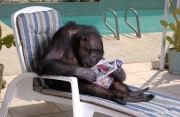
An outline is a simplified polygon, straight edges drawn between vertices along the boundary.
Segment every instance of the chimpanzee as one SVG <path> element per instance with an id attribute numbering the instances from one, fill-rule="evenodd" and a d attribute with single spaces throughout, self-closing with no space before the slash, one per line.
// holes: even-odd
<path id="1" fill-rule="evenodd" d="M 82 94 L 86 94 L 103 98 L 114 101 L 120 104 L 126 104 L 126 102 L 144 102 L 149 101 L 154 98 L 154 94 L 144 94 L 145 91 L 149 90 L 149 87 L 137 91 L 133 91 L 126 86 L 123 82 L 125 80 L 126 76 L 124 71 L 121 67 L 112 73 L 111 72 L 111 76 L 115 79 L 109 89 L 102 88 L 94 83 L 96 80 L 96 75 L 94 71 L 90 68 L 97 64 L 99 60 L 103 59 L 104 50 L 103 48 L 103 44 L 101 36 L 96 28 L 92 26 L 82 25 L 77 24 L 74 22 L 69 22 L 64 26 L 59 29 L 54 35 L 51 42 L 41 57 L 38 63 L 37 70 L 38 75 L 53 75 L 70 76 L 74 76 L 78 78 L 79 92 Z M 52 82 L 51 88 L 58 90 L 67 91 L 71 91 L 70 83 L 66 82 L 54 80 L 50 81 Z"/>

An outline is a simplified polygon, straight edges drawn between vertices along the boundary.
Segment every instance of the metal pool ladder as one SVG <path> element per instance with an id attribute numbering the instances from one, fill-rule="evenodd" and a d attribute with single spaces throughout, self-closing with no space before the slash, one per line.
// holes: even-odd
<path id="1" fill-rule="evenodd" d="M 118 19 L 115 11 L 109 8 L 107 8 L 106 10 L 105 8 L 104 17 L 104 22 L 107 27 L 113 32 L 115 38 L 117 38 L 117 40 L 120 40 L 119 31 L 118 23 Z M 131 8 L 128 9 L 127 8 L 124 14 L 124 18 L 127 25 L 135 31 L 137 37 L 141 38 L 140 28 L 139 21 L 139 17 L 136 11 L 137 10 L 135 10 Z M 127 20 L 127 16 L 128 10 L 130 10 L 134 12 L 136 16 L 136 21 L 138 30 L 137 30 L 130 24 L 129 23 Z M 113 13 L 115 20 L 116 32 L 110 27 L 106 20 L 107 11 L 109 11 Z"/>
<path id="2" fill-rule="evenodd" d="M 140 28 L 139 19 L 138 13 L 136 12 L 137 11 L 132 8 L 129 8 L 128 10 L 127 8 L 124 14 L 125 21 L 128 26 L 132 28 L 135 32 L 137 37 L 141 38 Z M 127 14 L 129 10 L 133 11 L 136 16 L 137 29 L 139 30 L 137 30 L 130 24 L 129 23 L 127 20 Z"/>
<path id="3" fill-rule="evenodd" d="M 107 27 L 113 32 L 115 38 L 117 38 L 117 40 L 120 40 L 119 33 L 118 20 L 116 13 L 116 12 L 109 8 L 107 8 L 106 10 L 105 8 L 104 17 L 104 22 Z M 107 11 L 109 11 L 113 13 L 115 19 L 116 31 L 116 32 L 109 26 L 106 20 Z"/>

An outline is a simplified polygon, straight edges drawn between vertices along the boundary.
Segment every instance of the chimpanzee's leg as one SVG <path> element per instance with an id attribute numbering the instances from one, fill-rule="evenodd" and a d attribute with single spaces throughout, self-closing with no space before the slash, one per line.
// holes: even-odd
<path id="1" fill-rule="evenodd" d="M 124 99 L 125 102 L 144 102 L 149 101 L 154 98 L 154 95 L 150 94 L 144 94 L 145 91 L 149 90 L 149 87 L 146 88 L 141 90 L 135 91 L 130 90 L 125 84 L 115 81 L 114 81 L 111 86 L 110 89 L 115 91 L 120 94 L 122 94 L 126 96 Z"/>
<path id="2" fill-rule="evenodd" d="M 129 94 L 131 91 L 125 84 L 117 81 L 114 81 L 110 87 L 110 90 L 112 90 L 124 95 L 129 95 Z"/>
<path id="3" fill-rule="evenodd" d="M 122 95 L 114 91 L 103 88 L 95 84 L 90 84 L 86 82 L 80 81 L 78 82 L 79 86 L 79 90 L 81 94 L 85 94 L 98 97 L 114 101 L 120 104 L 124 104 L 123 105 L 127 103 L 123 101 L 125 100 L 124 99 L 125 95 Z"/>

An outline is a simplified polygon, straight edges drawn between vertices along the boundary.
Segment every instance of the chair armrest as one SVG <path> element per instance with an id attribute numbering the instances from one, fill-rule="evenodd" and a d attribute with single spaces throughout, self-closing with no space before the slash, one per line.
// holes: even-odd
<path id="1" fill-rule="evenodd" d="M 81 108 L 80 101 L 79 91 L 77 79 L 76 77 L 72 77 L 58 76 L 38 76 L 37 73 L 33 72 L 26 72 L 28 73 L 23 73 L 14 78 L 8 86 L 8 87 L 15 88 L 16 86 L 20 81 L 24 79 L 37 77 L 39 78 L 48 79 L 52 79 L 65 81 L 70 82 L 71 86 L 72 96 L 73 110 L 75 115 L 79 115 L 76 117 L 78 117 L 82 116 L 78 114 L 81 114 L 77 111 L 82 109 L 79 108 Z"/>
<path id="2" fill-rule="evenodd" d="M 39 77 L 38 75 L 38 78 L 42 78 L 51 79 L 59 80 L 66 81 L 71 83 L 72 99 L 73 106 L 73 110 L 81 110 L 80 107 L 81 109 L 80 105 L 80 101 L 79 90 L 78 86 L 77 79 L 76 77 L 72 77 L 58 76 L 43 76 Z M 78 117 L 82 116 L 78 114 L 81 114 L 77 111 L 73 111 L 76 112 L 74 114 Z M 34 73 L 33 74 L 34 76 Z"/>
<path id="3" fill-rule="evenodd" d="M 17 76 L 18 78 L 19 76 L 18 80 L 17 78 L 13 79 L 16 80 L 17 79 L 18 81 L 23 79 L 26 78 L 35 78 L 36 77 L 46 79 L 50 79 L 61 80 L 65 81 L 70 82 L 75 79 L 77 80 L 77 78 L 76 77 L 72 77 L 60 76 L 54 76 L 48 75 L 50 76 L 44 75 L 42 76 L 38 76 L 37 73 L 33 72 L 25 72 L 27 73 L 23 73 Z"/>

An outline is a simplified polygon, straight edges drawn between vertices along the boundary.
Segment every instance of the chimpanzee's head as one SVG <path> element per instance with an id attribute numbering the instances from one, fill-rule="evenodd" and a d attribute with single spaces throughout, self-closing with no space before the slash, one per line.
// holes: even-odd
<path id="1" fill-rule="evenodd" d="M 80 59 L 80 63 L 81 62 L 83 67 L 87 67 L 89 68 L 95 66 L 99 60 L 103 59 L 104 50 L 103 48 L 103 44 L 101 36 L 95 27 L 87 26 L 86 26 L 80 31 L 79 31 L 76 37 L 76 38 L 78 41 L 78 48 L 79 46 L 78 53 L 78 58 Z"/>

